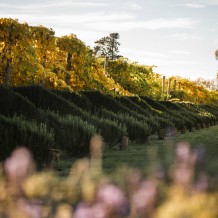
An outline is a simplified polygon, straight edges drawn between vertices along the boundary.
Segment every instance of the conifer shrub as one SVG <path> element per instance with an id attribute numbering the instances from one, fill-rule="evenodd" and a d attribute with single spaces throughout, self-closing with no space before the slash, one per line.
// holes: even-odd
<path id="1" fill-rule="evenodd" d="M 61 142 L 61 148 L 73 156 L 80 157 L 87 156 L 89 153 L 89 143 L 91 138 L 96 132 L 96 128 L 92 125 L 86 122 L 82 121 L 79 117 L 75 117 L 71 115 L 69 115 L 65 117 L 60 117 L 59 119 L 61 123 L 61 129 L 62 135 L 60 138 L 60 133 L 57 140 Z"/>
<path id="2" fill-rule="evenodd" d="M 87 156 L 88 152 L 89 141 L 91 137 L 97 132 L 102 136 L 104 140 L 108 145 L 112 146 L 120 142 L 122 136 L 126 134 L 125 127 L 121 127 L 121 125 L 111 120 L 102 118 L 97 118 L 96 116 L 92 115 L 89 116 L 88 120 L 84 120 L 83 118 L 70 115 L 65 116 L 61 116 L 51 111 L 47 111 L 47 124 L 50 128 L 54 129 L 55 147 L 66 152 L 72 156 L 76 157 Z"/>
<path id="3" fill-rule="evenodd" d="M 29 86 L 27 87 L 17 87 L 13 88 L 13 90 L 28 98 L 37 108 L 44 110 L 48 110 L 53 111 L 60 114 L 60 115 L 64 115 L 71 114 L 75 116 L 83 116 L 84 113 L 82 109 L 77 107 L 75 104 L 69 102 L 63 98 L 57 95 L 51 91 L 42 87 L 38 86 Z"/>
<path id="4" fill-rule="evenodd" d="M 156 109 L 154 108 L 144 100 L 142 96 L 138 97 L 130 96 L 132 97 L 129 97 L 130 100 L 141 107 L 142 109 L 148 111 L 150 113 L 156 113 Z"/>
<path id="5" fill-rule="evenodd" d="M 218 120 L 218 107 L 213 105 L 200 105 L 199 107 L 209 112 L 214 115 L 213 120 L 216 121 Z"/>
<path id="6" fill-rule="evenodd" d="M 185 125 L 188 128 L 192 128 L 195 124 L 196 123 L 196 119 L 194 118 L 192 113 L 190 111 L 186 110 L 179 105 L 175 103 L 168 101 L 160 101 L 160 104 L 164 105 L 167 109 L 167 112 L 168 110 L 170 116 L 172 116 L 172 120 L 175 124 L 175 126 L 179 129 L 183 128 Z"/>
<path id="7" fill-rule="evenodd" d="M 115 113 L 106 109 L 103 109 L 99 111 L 97 116 L 104 118 L 109 119 L 117 123 L 123 128 L 126 128 L 127 133 L 130 139 L 130 140 L 144 143 L 147 139 L 147 138 L 151 133 L 151 127 L 149 126 L 149 122 L 141 120 L 141 121 L 138 120 L 134 117 L 127 114 L 119 113 Z"/>
<path id="8" fill-rule="evenodd" d="M 90 102 L 86 96 L 79 92 L 59 91 L 61 90 L 52 90 L 53 92 L 59 96 L 60 96 L 68 101 L 69 101 L 86 111 L 91 111 L 91 110 L 93 106 L 91 102 Z"/>
<path id="9" fill-rule="evenodd" d="M 40 164 L 46 163 L 48 157 L 49 149 L 53 146 L 54 142 L 54 134 L 52 130 L 48 130 L 47 126 L 44 124 L 39 124 L 33 121 L 28 121 L 23 117 L 15 116 L 11 118 L 0 115 L 0 158 L 2 160 L 6 159 L 14 149 L 18 146 L 26 146 L 33 154 L 35 161 Z"/>
<path id="10" fill-rule="evenodd" d="M 169 101 L 159 101 L 159 103 L 163 105 L 170 110 L 177 110 L 177 111 L 181 110 L 181 107 L 177 105 L 173 102 Z"/>
<path id="11" fill-rule="evenodd" d="M 11 117 L 16 114 L 19 115 L 21 115 L 27 118 L 32 119 L 39 119 L 40 115 L 41 116 L 38 110 L 32 102 L 31 102 L 26 98 L 18 93 L 14 92 L 11 88 L 3 86 L 0 85 L 0 114 Z"/>
<path id="12" fill-rule="evenodd" d="M 87 156 L 89 152 L 89 142 L 91 137 L 95 134 L 96 130 L 92 125 L 82 120 L 78 117 L 77 117 L 70 115 L 64 116 L 60 116 L 51 111 L 46 111 L 47 118 L 46 122 L 49 127 L 53 129 L 54 133 L 55 144 L 54 147 L 66 152 L 67 153 L 71 156 L 74 157 L 78 157 Z"/>
<path id="13" fill-rule="evenodd" d="M 156 126 L 159 127 L 157 130 L 160 128 L 161 129 L 166 129 L 172 127 L 176 126 L 175 125 L 174 119 L 172 122 L 171 119 L 167 119 L 163 117 L 155 117 L 154 119 L 158 121 L 156 122 L 160 125 Z"/>
<path id="14" fill-rule="evenodd" d="M 169 112 L 169 111 L 166 106 L 165 107 L 162 103 L 161 105 L 161 101 L 156 101 L 152 99 L 145 96 L 141 96 L 139 97 L 153 108 L 160 111 Z"/>
<path id="15" fill-rule="evenodd" d="M 218 117 L 218 111 L 216 107 L 203 105 L 198 105 L 191 103 L 179 103 L 188 110 L 197 121 L 199 123 L 204 123 L 202 122 L 208 123 L 216 121 L 216 120 Z"/>
<path id="16" fill-rule="evenodd" d="M 172 110 L 173 107 L 171 107 L 171 109 L 166 106 L 164 101 L 155 101 L 147 97 L 144 96 L 140 97 L 152 107 L 158 111 L 159 111 L 159 115 L 157 116 L 160 118 L 155 118 L 159 120 L 161 130 L 163 127 L 163 129 L 174 126 L 179 129 L 186 124 L 185 123 L 183 119 L 183 118 L 179 112 L 175 110 Z M 170 105 L 174 104 L 170 102 L 169 105 Z M 173 108 L 176 109 L 174 108 L 178 109 L 178 107 Z"/>
<path id="17" fill-rule="evenodd" d="M 111 148 L 115 145 L 121 142 L 122 137 L 127 134 L 127 131 L 125 125 L 122 125 L 114 121 L 108 119 L 104 119 L 102 117 L 97 124 L 96 122 L 96 126 L 98 127 L 100 133 L 104 140 L 109 146 Z"/>
<path id="18" fill-rule="evenodd" d="M 138 99 L 140 98 L 134 97 L 120 97 L 119 100 L 122 104 L 129 108 L 131 108 L 134 112 L 133 116 L 134 115 L 140 121 L 146 122 L 148 125 L 152 134 L 156 132 L 159 127 L 159 123 L 156 121 L 159 119 L 155 119 L 153 118 L 159 116 L 159 113 L 149 106 L 146 102 L 142 102 L 143 100 Z M 141 102 L 143 103 L 139 104 Z"/>
<path id="19" fill-rule="evenodd" d="M 134 117 L 127 115 L 129 114 L 124 114 L 118 113 L 119 117 L 123 119 L 127 128 L 127 132 L 130 139 L 131 140 L 140 143 L 144 143 L 146 142 L 148 137 L 151 133 L 151 131 L 147 123 L 142 121 L 141 122 L 139 121 Z"/>
<path id="20" fill-rule="evenodd" d="M 107 102 L 111 100 L 112 102 L 113 100 L 113 98 L 108 95 L 105 95 L 101 93 L 98 91 L 81 91 L 80 94 L 81 94 L 87 98 L 92 104 L 93 106 L 100 107 Z"/>
<path id="21" fill-rule="evenodd" d="M 119 112 L 119 114 L 125 114 L 125 115 L 118 118 L 117 117 L 115 118 L 119 123 L 123 123 L 123 119 L 126 117 L 127 119 L 124 123 L 126 125 L 128 134 L 131 140 L 131 135 L 133 136 L 134 135 L 134 137 L 132 137 L 132 140 L 136 140 L 137 137 L 133 133 L 129 133 L 130 129 L 132 129 L 133 128 L 129 126 L 132 126 L 131 121 L 139 124 L 138 126 L 145 126 L 142 128 L 147 130 L 142 133 L 146 135 L 144 135 L 143 138 L 141 133 L 139 138 L 139 141 L 143 141 L 144 142 L 144 138 L 146 138 L 152 131 L 153 133 L 155 128 L 156 129 L 158 124 L 156 122 L 152 123 L 152 119 L 150 119 L 144 115 L 135 111 L 134 110 L 134 106 L 135 104 L 128 100 L 124 100 L 124 101 L 129 102 L 129 106 L 132 105 L 131 108 L 128 107 L 121 102 L 118 98 L 114 99 L 113 97 L 108 95 L 104 95 L 98 92 L 94 92 L 88 91 L 90 92 L 83 92 L 84 95 L 91 101 L 94 106 L 95 104 L 95 115 L 102 107 L 102 109 L 106 109 L 115 113 Z M 143 140 L 140 139 L 141 136 Z M 123 98 L 125 97 L 121 97 L 119 98 Z M 128 118 L 131 117 L 130 119 Z"/>
<path id="22" fill-rule="evenodd" d="M 140 96 L 140 98 L 150 106 L 153 110 L 151 111 L 154 113 L 155 117 L 159 117 L 160 119 L 160 124 L 162 128 L 164 128 L 173 125 L 173 126 L 177 126 L 178 122 L 178 120 L 175 120 L 175 118 L 177 115 L 166 107 L 165 105 L 160 102 L 162 101 L 156 101 L 145 96 Z"/>
<path id="23" fill-rule="evenodd" d="M 95 91 L 87 91 L 85 92 L 81 92 L 92 104 L 93 108 L 93 112 L 94 111 L 101 108 L 106 108 L 109 110 L 117 112 L 117 111 L 122 112 L 132 111 L 130 110 L 122 104 L 116 100 L 116 99 L 109 95 L 103 94 L 99 92 Z"/>
<path id="24" fill-rule="evenodd" d="M 143 108 L 138 104 L 131 100 L 132 98 L 133 100 L 133 97 L 118 97 L 120 98 L 116 98 L 116 100 L 123 104 L 123 105 L 127 107 L 133 111 L 140 114 L 146 116 L 144 117 L 150 118 L 151 116 L 151 112 L 150 114 L 149 108 Z M 136 102 L 136 97 L 134 98 L 135 100 Z"/>

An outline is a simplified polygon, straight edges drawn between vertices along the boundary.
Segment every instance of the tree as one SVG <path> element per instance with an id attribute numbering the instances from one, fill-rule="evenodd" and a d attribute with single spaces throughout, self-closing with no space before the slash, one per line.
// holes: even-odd
<path id="1" fill-rule="evenodd" d="M 96 56 L 101 57 L 108 57 L 110 61 L 111 60 L 115 60 L 121 57 L 119 54 L 118 56 L 120 43 L 117 41 L 119 38 L 119 33 L 111 33 L 109 36 L 101 38 L 101 39 L 95 42 L 97 44 L 94 48 L 94 52 Z"/>
<path id="2" fill-rule="evenodd" d="M 9 86 L 11 83 L 11 79 L 13 85 L 19 85 L 20 81 L 25 79 L 26 74 L 30 71 L 34 71 L 35 66 L 33 65 L 34 60 L 34 50 L 32 46 L 32 37 L 27 23 L 20 24 L 17 20 L 10 19 L 5 18 L 1 18 L 0 21 L 0 78 L 0 82 L 4 83 Z"/>
<path id="3" fill-rule="evenodd" d="M 46 70 L 50 69 L 51 62 L 55 60 L 52 59 L 52 52 L 54 52 L 56 47 L 55 40 L 55 34 L 54 30 L 46 28 L 46 27 L 39 25 L 41 26 L 32 26 L 31 28 L 32 36 L 34 40 L 33 46 L 35 49 L 37 58 L 38 66 L 38 72 L 37 70 L 38 75 L 41 79 L 41 84 L 45 86 Z"/>

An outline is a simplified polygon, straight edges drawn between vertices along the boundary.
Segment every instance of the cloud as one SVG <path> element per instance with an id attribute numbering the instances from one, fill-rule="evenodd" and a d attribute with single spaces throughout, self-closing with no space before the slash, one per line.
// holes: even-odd
<path id="1" fill-rule="evenodd" d="M 134 19 L 133 19 L 129 21 L 123 21 L 117 20 L 116 22 L 112 22 L 106 21 L 104 22 L 100 21 L 88 24 L 87 23 L 87 27 L 95 29 L 100 29 L 106 31 L 112 31 L 110 30 L 119 31 L 123 31 L 135 29 L 146 29 L 150 30 L 167 29 L 187 29 L 192 28 L 195 26 L 195 22 L 187 18 L 176 18 L 174 19 L 155 19 L 151 20 L 141 21 Z"/>
<path id="2" fill-rule="evenodd" d="M 218 4 L 218 0 L 201 0 L 202 4 L 209 5 L 215 6 L 213 5 L 217 6 Z"/>
<path id="3" fill-rule="evenodd" d="M 131 11 L 123 10 L 125 11 L 114 11 L 108 14 L 108 11 L 102 10 L 93 11 L 89 12 L 89 10 L 76 10 L 74 6 L 80 6 L 84 7 L 92 5 L 94 7 L 102 7 L 107 5 L 107 3 L 83 2 L 73 1 L 65 1 L 56 2 L 58 1 L 41 3 L 33 5 L 31 4 L 24 6 L 4 4 L 0 4 L 0 11 L 2 16 L 7 17 L 18 18 L 19 20 L 28 22 L 31 25 L 36 25 L 40 24 L 45 25 L 49 27 L 57 26 L 58 27 L 63 26 L 69 28 L 78 28 L 86 30 L 101 31 L 124 31 L 136 29 L 146 29 L 150 30 L 167 29 L 171 29 L 192 28 L 195 26 L 195 22 L 189 18 L 174 18 L 168 19 L 162 18 L 147 20 L 142 20 L 138 19 L 136 14 Z M 132 4 L 136 7 L 139 7 L 139 5 L 135 3 L 131 2 L 125 5 L 131 6 Z M 63 6 L 68 8 L 67 12 L 59 8 Z M 73 12 L 70 7 L 74 8 Z M 9 16 L 12 14 L 14 16 Z"/>
<path id="4" fill-rule="evenodd" d="M 127 54 L 131 54 L 133 56 L 140 56 L 152 58 L 158 58 L 165 59 L 171 57 L 165 53 L 158 52 L 152 51 L 145 51 L 133 49 L 127 48 L 122 48 L 122 52 L 126 53 Z"/>
<path id="5" fill-rule="evenodd" d="M 199 9 L 204 8 L 208 6 L 218 6 L 218 0 L 192 0 L 192 2 L 188 1 L 187 2 L 189 3 L 183 4 L 187 7 Z"/>
<path id="6" fill-rule="evenodd" d="M 186 56 L 191 54 L 191 52 L 182 50 L 175 50 L 168 52 L 173 55 L 179 55 Z"/>
<path id="7" fill-rule="evenodd" d="M 201 9 L 199 8 L 204 8 L 207 6 L 205 4 L 193 3 L 188 3 L 184 5 L 191 8 L 192 8 Z"/>
<path id="8" fill-rule="evenodd" d="M 176 18 L 172 19 L 158 19 L 147 21 L 141 22 L 141 26 L 139 22 L 139 26 L 143 27 L 147 29 L 155 29 L 172 28 L 193 28 L 195 24 L 195 22 L 190 19 L 186 18 Z"/>
<path id="9" fill-rule="evenodd" d="M 217 39 L 213 41 L 213 44 L 217 45 L 218 48 L 218 39 Z"/>
<path id="10" fill-rule="evenodd" d="M 186 40 L 200 40 L 204 39 L 200 36 L 187 34 L 188 33 L 176 33 L 171 35 L 168 37 L 172 38 L 185 41 Z"/>
<path id="11" fill-rule="evenodd" d="M 127 6 L 129 9 L 140 10 L 144 8 L 140 5 L 136 3 L 128 3 Z"/>
<path id="12" fill-rule="evenodd" d="M 172 68 L 180 65 L 184 66 L 188 66 L 198 64 L 200 63 L 190 59 L 191 52 L 183 50 L 173 50 L 168 52 L 166 51 L 151 50 L 147 51 L 133 49 L 127 48 L 122 48 L 120 51 L 122 55 L 129 58 L 130 60 L 135 61 L 142 64 L 151 65 L 156 65 L 158 66 L 157 70 L 160 74 L 165 73 L 163 69 L 165 69 L 163 68 L 169 69 L 171 65 Z"/>
<path id="13" fill-rule="evenodd" d="M 9 14 L 28 15 L 31 17 L 33 15 L 39 15 L 37 16 L 46 15 L 64 15 L 68 14 L 68 15 L 81 13 L 82 12 L 87 12 L 92 11 L 97 12 L 102 10 L 102 8 L 107 8 L 108 4 L 107 3 L 91 2 L 82 2 L 63 0 L 65 1 L 49 1 L 33 3 L 30 2 L 25 4 L 19 3 L 21 4 L 16 4 L 0 3 L 0 12 L 2 17 L 5 13 Z"/>
<path id="14" fill-rule="evenodd" d="M 73 28 L 73 25 L 80 25 L 84 27 L 88 27 L 90 23 L 91 24 L 95 25 L 95 23 L 100 23 L 109 22 L 116 23 L 117 21 L 126 22 L 133 20 L 135 17 L 131 14 L 126 13 L 122 13 L 106 14 L 102 12 L 98 12 L 100 13 L 86 13 L 76 14 L 56 15 L 44 15 L 40 16 L 32 14 L 31 16 L 28 14 L 19 15 L 21 14 L 15 14 L 11 17 L 9 13 L 1 14 L 6 17 L 19 18 L 19 20 L 35 23 L 39 23 L 43 24 L 45 20 L 48 25 L 53 24 L 57 26 L 63 26 L 68 27 L 69 25 Z"/>
<path id="15" fill-rule="evenodd" d="M 89 1 L 85 2 L 81 2 L 66 0 L 62 1 L 47 1 L 36 3 L 31 3 L 21 4 L 15 5 L 17 4 L 0 3 L 0 7 L 22 9 L 31 9 L 29 10 L 36 8 L 38 9 L 43 8 L 52 8 L 69 7 L 105 7 L 109 5 L 107 3 L 93 2 Z"/>
<path id="16" fill-rule="evenodd" d="M 125 47 L 121 47 L 123 48 L 120 48 L 120 52 L 124 57 L 128 57 L 129 60 L 137 62 L 140 64 L 150 65 L 154 65 L 162 63 L 163 64 L 168 61 L 169 58 L 170 60 L 170 56 L 167 54 L 162 52 L 156 51 L 151 51 L 153 50 L 147 51 L 145 51 L 132 48 Z"/>

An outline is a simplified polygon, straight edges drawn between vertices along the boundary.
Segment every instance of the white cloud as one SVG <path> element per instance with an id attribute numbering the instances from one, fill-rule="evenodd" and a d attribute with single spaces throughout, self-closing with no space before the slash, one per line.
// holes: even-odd
<path id="1" fill-rule="evenodd" d="M 217 39 L 213 41 L 213 45 L 214 43 L 218 48 L 218 39 Z"/>
<path id="2" fill-rule="evenodd" d="M 127 5 L 129 9 L 140 10 L 144 8 L 140 5 L 136 3 L 130 3 Z"/>
<path id="3" fill-rule="evenodd" d="M 30 25 L 42 25 L 55 30 L 58 36 L 74 33 L 88 45 L 93 45 L 96 40 L 107 35 L 112 32 L 119 32 L 121 36 L 120 41 L 121 45 L 120 50 L 120 54 L 142 64 L 157 65 L 160 72 L 178 73 L 203 74 L 208 75 L 216 72 L 216 64 L 214 54 L 215 50 L 218 49 L 217 33 L 217 15 L 216 11 L 218 4 L 218 0 L 189 0 L 175 1 L 174 5 L 171 0 L 164 1 L 162 0 L 124 0 L 122 1 L 116 0 L 20 0 L 0 0 L 0 11 L 1 17 L 7 17 L 18 18 L 20 22 L 26 21 Z M 132 48 L 133 49 L 126 50 L 121 46 Z M 214 63 L 209 62 L 213 59 Z M 201 25 L 198 25 L 199 20 Z"/>
<path id="4" fill-rule="evenodd" d="M 218 0 L 201 0 L 202 4 L 209 5 L 218 5 Z"/>
<path id="5" fill-rule="evenodd" d="M 193 28 L 195 24 L 196 23 L 192 20 L 188 18 L 176 18 L 174 19 L 158 19 L 147 21 L 146 21 L 139 23 L 139 26 L 143 27 L 147 29 L 155 29 L 172 28 Z"/>
<path id="6" fill-rule="evenodd" d="M 179 18 L 165 19 L 163 18 L 147 20 L 139 20 L 134 13 L 126 11 L 114 12 L 109 13 L 105 11 L 87 12 L 73 13 L 75 12 L 57 13 L 44 13 L 46 12 L 38 9 L 42 6 L 46 10 L 48 10 L 51 5 L 58 7 L 58 4 L 63 5 L 73 4 L 84 5 L 95 5 L 95 3 L 89 2 L 80 2 L 64 1 L 59 3 L 51 2 L 47 2 L 43 6 L 40 4 L 36 7 L 30 6 L 21 7 L 21 11 L 17 10 L 20 6 L 14 6 L 7 10 L 0 9 L 1 13 L 1 16 L 8 17 L 17 18 L 21 21 L 25 21 L 32 25 L 45 24 L 49 27 L 57 26 L 58 27 L 62 26 L 72 28 L 79 28 L 84 30 L 103 31 L 101 32 L 110 31 L 124 31 L 136 29 L 147 29 L 151 30 L 166 29 L 166 28 L 170 29 L 193 28 L 196 22 L 188 18 Z M 10 13 L 13 8 L 14 12 Z M 100 5 L 104 5 L 102 2 Z M 10 14 L 14 14 L 11 17 Z"/>
<path id="7" fill-rule="evenodd" d="M 25 15 L 15 14 L 13 16 L 9 16 L 11 15 L 7 13 L 5 14 L 1 14 L 6 17 L 19 18 L 19 20 L 30 22 L 39 23 L 43 24 L 46 20 L 46 23 L 51 24 L 55 24 L 58 26 L 66 26 L 74 24 L 78 24 L 86 26 L 89 26 L 90 23 L 94 25 L 97 23 L 112 22 L 116 23 L 118 21 L 128 22 L 136 18 L 131 14 L 125 13 L 120 13 L 106 14 L 102 12 L 98 12 L 100 13 L 88 13 L 74 14 L 68 15 L 70 14 L 62 15 L 43 15 L 43 16 L 24 14 Z M 97 21 L 101 20 L 100 21 L 100 22 Z"/>
<path id="8" fill-rule="evenodd" d="M 187 34 L 188 33 L 177 33 L 173 34 L 168 37 L 173 38 L 180 40 L 200 40 L 204 39 L 200 36 Z"/>
<path id="9" fill-rule="evenodd" d="M 182 50 L 175 50 L 168 52 L 173 55 L 183 55 L 184 56 L 185 55 L 186 56 L 191 54 L 191 52 Z"/>
<path id="10" fill-rule="evenodd" d="M 145 51 L 133 49 L 127 48 L 122 48 L 122 52 L 124 52 L 126 54 L 130 54 L 134 56 L 142 56 L 152 58 L 164 58 L 162 59 L 170 58 L 168 57 L 170 56 L 165 53 L 158 52 L 152 51 Z"/>
<path id="11" fill-rule="evenodd" d="M 187 7 L 199 9 L 204 8 L 208 6 L 218 6 L 218 0 L 187 0 L 186 2 L 188 3 L 184 4 Z"/>
<path id="12" fill-rule="evenodd" d="M 187 29 L 192 28 L 195 26 L 195 22 L 187 18 L 177 18 L 173 19 L 158 19 L 143 21 L 141 21 L 134 19 L 130 21 L 122 21 L 118 20 L 115 22 L 103 22 L 101 21 L 87 24 L 88 27 L 94 29 L 100 29 L 106 31 L 123 31 L 135 29 L 147 29 L 151 30 L 166 29 L 180 29 L 182 28 Z"/>
<path id="13" fill-rule="evenodd" d="M 184 5 L 191 8 L 197 8 L 195 9 L 204 8 L 207 6 L 205 4 L 193 3 L 188 3 Z"/>
<path id="14" fill-rule="evenodd" d="M 36 9 L 48 8 L 53 9 L 51 8 L 69 7 L 105 7 L 109 5 L 107 3 L 93 2 L 79 2 L 67 0 L 64 1 L 46 1 L 41 3 L 37 3 L 21 4 L 17 4 L 19 5 L 13 4 L 15 5 L 4 3 L 0 3 L 0 7 L 3 8 L 9 8 L 14 9 L 12 8 L 19 9 Z"/>
<path id="15" fill-rule="evenodd" d="M 158 67 L 160 64 L 164 64 L 167 62 L 169 63 L 170 58 L 171 60 L 171 56 L 168 54 L 164 52 L 151 50 L 147 50 L 145 51 L 132 48 L 124 47 L 126 48 L 121 47 L 123 48 L 120 48 L 120 52 L 123 56 L 128 58 L 129 60 L 137 62 L 140 64 L 151 65 L 157 65 L 158 63 Z"/>

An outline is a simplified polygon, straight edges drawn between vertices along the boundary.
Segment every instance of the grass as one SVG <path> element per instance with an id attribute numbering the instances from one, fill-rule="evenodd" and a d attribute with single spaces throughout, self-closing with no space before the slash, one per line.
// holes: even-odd
<path id="1" fill-rule="evenodd" d="M 199 146 L 203 146 L 206 150 L 206 165 L 207 171 L 211 174 L 218 173 L 218 160 L 217 162 L 218 154 L 218 126 L 213 127 L 197 130 L 191 133 L 187 132 L 186 134 L 177 133 L 175 137 L 166 137 L 165 140 L 158 140 L 156 135 L 153 135 L 149 144 L 135 144 L 130 142 L 128 148 L 122 151 L 110 150 L 106 147 L 104 148 L 103 155 L 103 171 L 108 174 L 112 173 L 122 168 L 124 169 L 135 168 L 139 169 L 146 174 L 150 174 L 152 171 L 158 167 L 168 168 L 173 163 L 174 159 L 174 152 L 177 142 L 188 142 L 193 149 Z M 70 168 L 75 159 L 65 157 L 65 158 L 60 161 L 60 167 L 62 170 L 61 175 L 64 175 L 68 174 Z"/>

